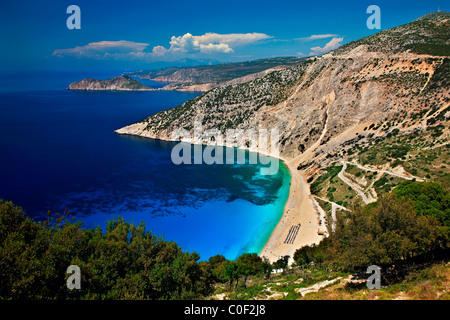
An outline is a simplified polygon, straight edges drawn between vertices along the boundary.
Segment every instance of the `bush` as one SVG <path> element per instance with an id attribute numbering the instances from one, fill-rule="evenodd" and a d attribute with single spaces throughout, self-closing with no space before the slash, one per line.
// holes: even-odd
<path id="1" fill-rule="evenodd" d="M 81 223 L 71 223 L 63 215 L 54 220 L 50 218 L 45 224 L 35 222 L 26 216 L 22 209 L 0 199 L 0 299 L 190 299 L 199 298 L 211 292 L 211 281 L 207 274 L 197 261 L 201 257 L 196 253 L 183 252 L 177 244 L 165 241 L 161 238 L 145 231 L 145 226 L 141 224 L 137 226 L 127 223 L 122 218 L 108 223 L 105 234 L 101 229 L 83 229 Z M 81 290 L 67 290 L 65 278 L 67 266 L 77 264 L 81 270 Z"/>

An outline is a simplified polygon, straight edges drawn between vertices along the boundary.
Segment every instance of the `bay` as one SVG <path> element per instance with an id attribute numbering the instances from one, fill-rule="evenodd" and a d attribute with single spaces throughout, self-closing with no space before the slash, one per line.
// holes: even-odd
<path id="1" fill-rule="evenodd" d="M 202 261 L 218 253 L 232 260 L 245 252 L 260 252 L 282 215 L 289 191 L 290 175 L 282 162 L 278 174 L 271 176 L 260 176 L 261 164 L 229 165 L 174 165 L 169 155 L 175 143 L 115 134 L 114 130 L 142 119 L 156 112 L 176 106 L 199 95 L 199 93 L 167 92 L 93 92 L 64 90 L 70 82 L 82 79 L 82 74 L 47 74 L 17 75 L 0 93 L 0 198 L 13 201 L 36 220 L 46 219 L 46 212 L 59 213 L 69 210 L 75 219 L 84 223 L 86 227 L 106 226 L 107 221 L 119 217 L 136 224 L 143 221 L 148 229 L 168 240 L 174 241 L 186 250 L 199 252 Z M 7 77 L 0 76 L 0 84 L 7 82 Z"/>

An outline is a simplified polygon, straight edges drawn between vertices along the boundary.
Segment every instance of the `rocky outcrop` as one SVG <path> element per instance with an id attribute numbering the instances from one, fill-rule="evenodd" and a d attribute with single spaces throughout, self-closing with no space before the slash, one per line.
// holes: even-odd
<path id="1" fill-rule="evenodd" d="M 103 80 L 89 79 L 89 78 L 70 84 L 67 89 L 74 90 L 115 90 L 138 91 L 150 91 L 154 90 L 154 89 L 144 85 L 140 83 L 140 82 L 125 75 L 123 75 L 111 79 Z"/>

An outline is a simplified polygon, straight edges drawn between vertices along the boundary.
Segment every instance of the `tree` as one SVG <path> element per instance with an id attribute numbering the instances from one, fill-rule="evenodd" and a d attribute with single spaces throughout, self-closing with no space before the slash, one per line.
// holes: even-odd
<path id="1" fill-rule="evenodd" d="M 266 277 L 266 279 L 270 279 L 271 274 L 273 269 L 273 265 L 267 257 L 263 257 L 262 260 L 261 266 L 264 273 Z"/>
<path id="2" fill-rule="evenodd" d="M 255 253 L 243 253 L 236 261 L 236 262 L 238 266 L 238 273 L 239 275 L 244 277 L 244 288 L 246 285 L 246 283 L 248 276 L 255 275 L 261 271 L 262 263 L 262 259 Z"/>
<path id="3" fill-rule="evenodd" d="M 434 182 L 417 182 L 407 181 L 398 185 L 396 189 L 393 192 L 401 198 L 407 199 L 412 201 L 415 208 L 418 213 L 423 215 L 436 217 L 443 226 L 450 228 L 450 191 L 443 188 L 441 184 Z"/>
<path id="4" fill-rule="evenodd" d="M 274 267 L 277 269 L 283 269 L 283 272 L 286 272 L 288 268 L 288 264 L 290 256 L 286 255 L 279 259 L 274 263 Z"/>
<path id="5" fill-rule="evenodd" d="M 236 280 L 238 280 L 239 276 L 238 269 L 238 265 L 237 263 L 229 260 L 225 266 L 225 275 L 229 281 L 229 290 L 231 291 L 233 281 Z"/>
<path id="6" fill-rule="evenodd" d="M 14 206 L 11 202 L 0 201 L 0 299 L 198 299 L 212 292 L 212 281 L 205 269 L 198 263 L 200 256 L 196 253 L 183 252 L 176 243 L 166 241 L 150 232 L 146 232 L 144 223 L 137 226 L 127 223 L 121 218 L 109 222 L 104 233 L 101 229 L 83 229 L 81 223 L 72 223 L 66 219 L 60 219 L 55 223 L 38 223 L 28 218 L 21 208 Z M 74 264 L 81 268 L 81 290 L 68 290 L 64 277 L 67 267 Z"/>
<path id="7" fill-rule="evenodd" d="M 337 228 L 331 240 L 331 245 L 325 259 L 348 270 L 362 269 L 372 264 L 379 265 L 385 265 L 406 260 L 434 249 L 437 244 L 436 240 L 439 233 L 439 224 L 435 218 L 420 215 L 416 212 L 412 202 L 398 197 L 394 193 L 383 196 L 375 203 L 355 210 L 348 214 L 348 219 L 346 223 Z"/>
<path id="8" fill-rule="evenodd" d="M 299 266 L 306 265 L 310 264 L 313 260 L 312 254 L 313 254 L 315 248 L 314 244 L 313 246 L 305 246 L 301 248 L 296 250 L 293 257 L 294 260 Z"/>
<path id="9" fill-rule="evenodd" d="M 219 282 L 223 282 L 227 280 L 227 278 L 225 274 L 225 267 L 227 263 L 227 259 L 222 255 L 218 254 L 218 255 L 213 256 L 208 259 L 208 265 L 211 271 L 214 281 Z"/>

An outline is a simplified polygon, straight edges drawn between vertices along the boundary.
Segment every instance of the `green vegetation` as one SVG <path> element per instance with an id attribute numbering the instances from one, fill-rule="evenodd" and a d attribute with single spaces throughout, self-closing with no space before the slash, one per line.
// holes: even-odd
<path id="1" fill-rule="evenodd" d="M 153 129 L 158 133 L 164 130 L 174 121 L 180 117 L 185 113 L 190 110 L 195 103 L 200 100 L 203 95 L 201 95 L 193 99 L 187 101 L 181 105 L 174 108 L 168 110 L 164 110 L 152 115 L 141 121 L 147 123 L 146 130 Z"/>
<path id="2" fill-rule="evenodd" d="M 336 231 L 316 246 L 307 246 L 297 250 L 293 257 L 295 264 L 289 267 L 287 255 L 272 263 L 254 253 L 244 253 L 234 261 L 228 260 L 219 254 L 199 263 L 198 253 L 183 252 L 178 245 L 146 231 L 143 224 L 136 226 L 120 219 L 109 222 L 104 233 L 101 229 L 84 229 L 81 223 L 70 221 L 70 212 L 59 215 L 48 214 L 48 220 L 41 223 L 34 222 L 18 207 L 9 202 L 0 201 L 0 299 L 214 299 L 217 295 L 224 294 L 230 299 L 304 299 L 299 290 L 318 282 L 348 276 L 375 264 L 382 267 L 384 280 L 389 286 L 383 293 L 377 292 L 382 297 L 390 297 L 406 287 L 413 295 L 421 297 L 422 292 L 401 281 L 412 279 L 421 287 L 425 276 L 429 274 L 437 287 L 443 280 L 435 277 L 437 269 L 442 270 L 446 265 L 431 266 L 431 271 L 414 271 L 409 267 L 417 263 L 429 266 L 431 262 L 448 257 L 450 231 L 450 192 L 437 183 L 408 181 L 401 184 L 392 192 L 383 196 L 376 203 L 339 214 Z M 73 263 L 81 268 L 82 289 L 69 291 L 66 287 L 66 268 Z M 359 286 L 347 285 L 333 291 L 333 295 L 355 298 L 371 298 Z M 324 297 L 322 292 L 307 297 Z M 272 274 L 273 269 L 283 270 L 282 273 Z"/>
<path id="3" fill-rule="evenodd" d="M 216 294 L 227 294 L 227 299 L 234 300 L 248 300 L 252 299 L 267 300 L 281 299 L 286 300 L 294 300 L 301 299 L 302 295 L 297 291 L 319 282 L 333 279 L 337 277 L 348 276 L 348 273 L 329 271 L 317 268 L 312 265 L 301 267 L 293 267 L 282 273 L 273 274 L 270 279 L 256 276 L 252 278 L 248 286 L 244 287 L 243 286 L 237 287 L 232 290 L 225 290 L 223 286 L 216 290 Z"/>
<path id="4" fill-rule="evenodd" d="M 69 85 L 69 89 L 82 90 L 112 90 L 113 87 L 115 91 L 124 89 L 129 90 L 152 90 L 152 88 L 144 85 L 138 81 L 129 77 L 129 76 L 124 75 L 104 80 L 99 80 L 88 78 L 78 82 L 75 82 Z"/>
<path id="5" fill-rule="evenodd" d="M 246 286 L 248 278 L 258 275 L 269 279 L 273 268 L 287 268 L 287 257 L 273 264 L 254 253 L 245 253 L 233 262 L 220 255 L 212 257 L 207 261 L 199 262 L 200 256 L 196 253 L 183 252 L 177 244 L 146 231 L 143 222 L 137 226 L 126 222 L 121 218 L 108 222 L 105 233 L 100 229 L 84 229 L 82 223 L 70 221 L 70 211 L 61 215 L 48 213 L 48 220 L 38 223 L 27 217 L 23 210 L 12 203 L 0 200 L 0 299 L 172 299 L 201 299 L 213 294 L 213 284 L 222 284 L 227 286 L 229 290 Z M 81 290 L 68 290 L 66 286 L 66 268 L 74 264 L 81 268 Z"/>
<path id="6" fill-rule="evenodd" d="M 342 165 L 335 164 L 324 169 L 323 172 L 318 172 L 315 180 L 311 185 L 311 193 L 319 197 L 324 198 L 339 205 L 346 207 L 353 207 L 363 204 L 362 200 L 354 190 L 341 180 L 338 176 L 339 173 L 342 169 Z M 354 166 L 349 165 L 346 170 L 354 170 Z M 322 208 L 328 207 L 321 204 L 323 202 L 319 202 Z M 356 176 L 360 176 L 361 172 L 356 172 Z"/>
<path id="7" fill-rule="evenodd" d="M 198 254 L 182 252 L 179 246 L 173 242 L 169 242 L 146 231 L 143 224 L 136 226 L 127 223 L 122 219 L 109 222 L 104 233 L 99 229 L 83 229 L 81 223 L 71 223 L 66 215 L 56 216 L 43 223 L 37 223 L 28 218 L 21 209 L 10 202 L 0 201 L 0 299 L 192 299 L 199 298 L 211 292 L 211 282 L 206 272 L 200 267 Z M 65 280 L 67 267 L 73 264 L 78 265 L 82 271 L 81 276 L 82 290 L 68 291 Z"/>
<path id="8" fill-rule="evenodd" d="M 148 124 L 145 129 L 157 134 L 166 129 L 170 128 L 174 129 L 179 128 L 191 129 L 193 125 L 191 120 L 198 114 L 199 110 L 207 110 L 202 120 L 202 124 L 205 129 L 213 128 L 224 132 L 228 129 L 236 129 L 246 120 L 250 118 L 258 109 L 265 105 L 274 105 L 286 99 L 292 92 L 296 85 L 302 78 L 306 64 L 302 63 L 282 70 L 274 71 L 261 78 L 251 81 L 239 84 L 217 87 L 175 108 L 159 112 L 141 121 Z M 224 114 L 228 115 L 224 120 Z"/>
<path id="9" fill-rule="evenodd" d="M 413 201 L 415 210 L 420 214 L 436 218 L 440 224 L 446 227 L 448 232 L 450 229 L 450 193 L 439 184 L 435 182 L 421 183 L 415 183 L 410 181 L 406 181 L 398 186 L 394 191 L 395 194 L 401 198 L 410 199 Z"/>
<path id="10" fill-rule="evenodd" d="M 450 192 L 437 183 L 408 181 L 399 185 L 395 191 L 385 195 L 377 202 L 347 213 L 339 218 L 336 232 L 316 246 L 307 246 L 297 250 L 293 257 L 295 264 L 270 278 L 255 275 L 246 286 L 235 286 L 232 291 L 230 287 L 218 286 L 216 294 L 226 293 L 229 299 L 372 299 L 448 299 L 450 279 L 450 268 L 448 262 L 449 240 Z M 367 290 L 364 273 L 368 266 L 375 264 L 382 268 L 382 290 Z M 335 279 L 325 289 L 302 296 L 301 290 L 319 282 Z"/>
<path id="11" fill-rule="evenodd" d="M 321 183 L 322 183 L 328 180 L 331 180 L 337 176 L 342 169 L 342 165 L 337 165 L 326 168 L 326 173 L 323 174 L 318 177 L 311 185 L 311 192 L 314 194 L 318 194 L 318 193 L 322 188 L 320 187 Z"/>
<path id="12" fill-rule="evenodd" d="M 408 153 L 412 147 L 407 139 L 401 139 L 396 136 L 391 136 L 384 139 L 385 140 L 380 139 L 372 146 L 362 149 L 359 153 L 359 159 L 362 165 L 370 164 L 373 165 L 378 165 L 383 164 L 387 162 L 391 162 L 392 164 L 397 160 L 405 160 Z"/>
<path id="13" fill-rule="evenodd" d="M 430 80 L 429 90 L 445 87 L 449 87 L 450 85 L 450 59 L 448 58 L 444 58 L 442 62 L 436 69 L 433 75 Z M 449 52 L 447 52 L 448 56 Z"/>
<path id="14" fill-rule="evenodd" d="M 317 246 L 300 248 L 294 256 L 300 264 L 312 262 L 327 268 L 349 272 L 362 271 L 370 265 L 377 265 L 385 269 L 392 265 L 404 265 L 419 259 L 430 261 L 433 257 L 447 255 L 450 243 L 448 222 L 450 211 L 450 192 L 444 189 L 440 184 L 429 182 L 407 182 L 400 184 L 394 192 L 383 196 L 376 202 L 366 206 L 357 208 L 338 219 L 336 231 Z"/>
<path id="15" fill-rule="evenodd" d="M 446 188 L 450 188 L 450 172 L 448 166 L 445 165 L 449 155 L 448 143 L 448 123 L 443 122 L 443 114 L 449 110 L 445 109 L 440 111 L 439 113 L 437 107 L 433 114 L 433 109 L 423 110 L 437 116 L 429 118 L 427 130 L 418 130 L 408 133 L 388 135 L 370 140 L 361 146 L 358 145 L 352 148 L 355 160 L 363 165 L 371 164 L 372 166 L 389 164 L 391 168 L 403 167 L 406 171 L 414 176 L 431 180 L 441 183 Z M 401 181 L 396 178 L 392 181 L 383 181 L 391 183 L 393 187 Z M 383 189 L 383 185 L 378 185 L 379 189 Z"/>
<path id="16" fill-rule="evenodd" d="M 399 275 L 398 280 L 394 282 L 383 282 L 389 279 L 383 279 L 381 289 L 377 290 L 368 290 L 364 279 L 345 283 L 344 281 L 330 286 L 325 290 L 311 293 L 305 296 L 304 299 L 313 300 L 390 300 L 396 299 L 403 300 L 448 300 L 450 296 L 448 289 L 450 285 L 450 266 L 448 262 L 439 262 L 435 263 L 427 263 L 415 265 L 402 270 L 403 274 Z"/>
<path id="17" fill-rule="evenodd" d="M 129 76 L 124 75 L 120 77 L 119 76 L 119 80 L 121 78 L 126 81 L 125 82 L 121 87 L 123 88 L 136 90 L 137 89 L 152 89 L 149 87 L 144 85 L 138 81 L 129 77 Z"/>

